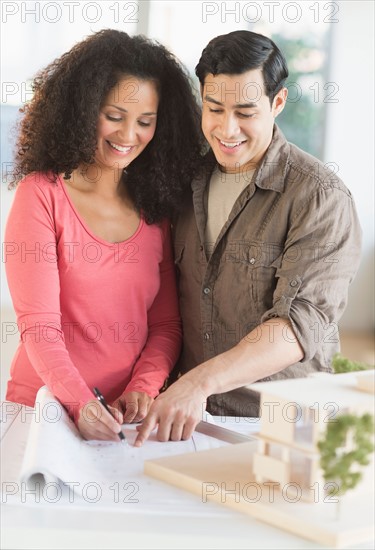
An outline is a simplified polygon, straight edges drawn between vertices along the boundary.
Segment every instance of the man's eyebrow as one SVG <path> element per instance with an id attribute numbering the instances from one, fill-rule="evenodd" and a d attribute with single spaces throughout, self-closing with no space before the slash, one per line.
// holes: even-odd
<path id="1" fill-rule="evenodd" d="M 118 105 L 109 104 L 106 106 L 111 107 L 112 107 L 121 111 L 125 113 L 129 112 L 128 111 L 128 110 L 118 106 Z M 141 116 L 152 116 L 157 115 L 157 112 L 144 112 L 146 113 L 142 113 Z"/>
<path id="2" fill-rule="evenodd" d="M 259 106 L 256 103 L 252 102 L 250 103 L 236 104 L 235 103 L 234 108 L 238 108 L 242 109 L 247 108 L 255 108 Z M 207 95 L 204 98 L 204 100 L 208 102 L 213 103 L 219 106 L 223 106 L 223 103 L 222 103 Z"/>

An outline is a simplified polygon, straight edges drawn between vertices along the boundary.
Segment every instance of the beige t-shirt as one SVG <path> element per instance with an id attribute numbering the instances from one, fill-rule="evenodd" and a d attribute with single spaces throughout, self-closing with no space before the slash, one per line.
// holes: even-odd
<path id="1" fill-rule="evenodd" d="M 205 236 L 205 247 L 207 256 L 210 256 L 222 227 L 224 226 L 237 199 L 250 182 L 255 171 L 255 169 L 251 171 L 248 170 L 243 173 L 227 173 L 220 171 L 219 167 L 216 167 L 210 179 L 208 194 L 208 212 Z"/>

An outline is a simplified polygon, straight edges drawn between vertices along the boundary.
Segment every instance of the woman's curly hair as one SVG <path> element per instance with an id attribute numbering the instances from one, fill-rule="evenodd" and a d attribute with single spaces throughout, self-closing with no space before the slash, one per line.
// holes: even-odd
<path id="1" fill-rule="evenodd" d="M 58 174 L 69 174 L 80 165 L 94 163 L 97 125 L 101 105 L 106 95 L 123 76 L 133 76 L 142 80 L 152 80 L 156 82 L 159 95 L 159 102 L 156 131 L 153 138 L 144 151 L 127 168 L 123 180 L 137 209 L 142 211 L 147 223 L 153 223 L 171 215 L 181 205 L 184 194 L 200 165 L 202 148 L 204 142 L 200 127 L 200 110 L 192 89 L 192 83 L 185 69 L 164 46 L 143 36 L 130 36 L 124 32 L 108 29 L 97 32 L 78 44 L 37 74 L 33 84 L 34 95 L 32 100 L 21 109 L 24 114 L 20 124 L 20 131 L 17 143 L 13 186 L 24 176 L 35 171 L 39 171 L 52 174 L 54 182 Z"/>

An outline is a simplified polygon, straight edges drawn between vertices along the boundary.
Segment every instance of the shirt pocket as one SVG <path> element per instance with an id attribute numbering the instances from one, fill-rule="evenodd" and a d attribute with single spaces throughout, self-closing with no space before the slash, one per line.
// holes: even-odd
<path id="1" fill-rule="evenodd" d="M 246 272 L 251 299 L 258 309 L 264 311 L 271 307 L 273 303 L 273 297 L 277 282 L 277 271 L 282 262 L 282 247 L 274 243 L 253 242 L 242 255 L 240 259 L 243 268 Z"/>

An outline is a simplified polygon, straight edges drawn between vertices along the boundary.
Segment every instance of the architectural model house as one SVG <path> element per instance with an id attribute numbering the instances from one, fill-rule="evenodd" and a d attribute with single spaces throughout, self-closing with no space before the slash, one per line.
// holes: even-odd
<path id="1" fill-rule="evenodd" d="M 317 482 L 322 488 L 325 484 L 320 466 L 320 454 L 317 444 L 324 434 L 328 423 L 343 414 L 351 414 L 362 415 L 366 413 L 374 414 L 374 370 L 332 375 L 323 373 L 318 373 L 306 378 L 252 384 L 251 388 L 261 393 L 261 416 L 258 446 L 253 458 L 253 473 L 257 482 L 277 482 L 281 489 L 289 484 L 296 484 L 301 491 L 302 499 L 312 502 L 316 493 L 315 489 Z M 368 478 L 374 470 L 370 460 L 361 484 L 362 490 L 370 487 Z M 351 442 L 347 441 L 345 450 L 349 449 Z"/>
<path id="2" fill-rule="evenodd" d="M 360 418 L 366 413 L 374 414 L 374 370 L 339 374 L 318 374 L 305 378 L 255 383 L 249 387 L 261 393 L 261 408 L 260 431 L 255 435 L 256 440 L 204 451 L 146 461 L 145 473 L 158 479 L 197 494 L 199 499 L 210 500 L 230 507 L 261 521 L 332 548 L 342 548 L 369 541 L 373 544 L 374 528 L 374 499 L 373 460 L 366 466 L 361 466 L 362 480 L 342 497 L 336 498 L 329 493 L 329 487 L 335 484 L 324 480 L 320 464 L 321 454 L 317 444 L 320 439 L 325 437 L 327 426 L 341 415 L 353 414 Z M 347 453 L 353 442 L 350 434 L 342 447 L 338 448 L 338 455 Z M 337 515 L 339 501 L 341 511 Z M 252 532 L 249 524 L 249 537 Z"/>

